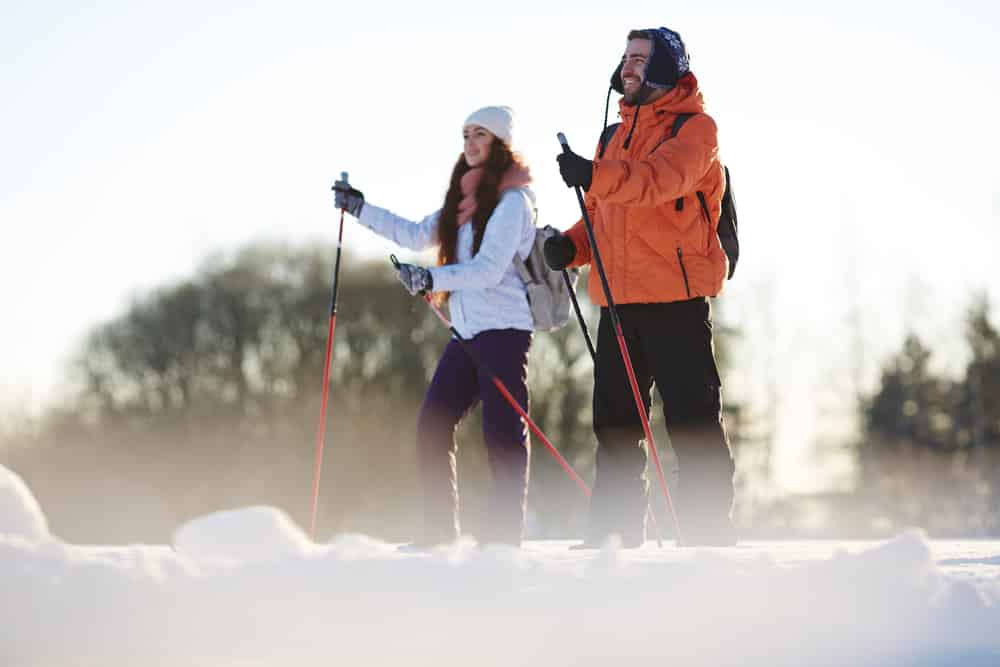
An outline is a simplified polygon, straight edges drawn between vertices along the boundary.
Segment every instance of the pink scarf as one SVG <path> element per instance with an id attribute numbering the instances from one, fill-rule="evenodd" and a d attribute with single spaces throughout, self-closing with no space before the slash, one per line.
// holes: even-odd
<path id="1" fill-rule="evenodd" d="M 459 203 L 457 217 L 458 226 L 465 224 L 473 218 L 478 206 L 475 195 L 483 174 L 483 167 L 472 168 L 462 176 L 460 184 L 463 197 Z M 532 181 L 529 170 L 514 164 L 506 170 L 501 178 L 498 188 L 498 194 L 508 189 L 525 186 Z"/>

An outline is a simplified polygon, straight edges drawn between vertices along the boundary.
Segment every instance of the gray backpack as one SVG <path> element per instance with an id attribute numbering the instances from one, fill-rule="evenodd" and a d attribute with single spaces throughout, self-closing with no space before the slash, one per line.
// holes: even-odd
<path id="1" fill-rule="evenodd" d="M 527 257 L 523 259 L 516 255 L 514 262 L 520 276 L 524 281 L 535 330 L 550 332 L 562 327 L 568 322 L 570 315 L 571 290 L 575 289 L 579 270 L 574 268 L 565 272 L 568 277 L 568 285 L 562 271 L 552 271 L 545 262 L 543 248 L 545 240 L 559 231 L 547 225 L 536 229 L 534 242 Z"/>

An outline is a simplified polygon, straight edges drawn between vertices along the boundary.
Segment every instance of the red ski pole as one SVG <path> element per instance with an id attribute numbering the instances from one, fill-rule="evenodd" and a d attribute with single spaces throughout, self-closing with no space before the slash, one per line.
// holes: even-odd
<path id="1" fill-rule="evenodd" d="M 336 320 L 339 271 L 341 258 L 342 242 L 345 209 L 341 208 L 340 213 L 340 219 L 336 255 L 332 283 L 332 291 L 323 379 L 320 415 L 318 428 L 310 525 L 310 537 L 315 539 L 315 532 L 320 484 L 324 446 L 326 413 L 329 391 L 329 377 Z M 341 172 L 341 180 L 346 183 L 348 179 L 348 172 Z"/>
<path id="2" fill-rule="evenodd" d="M 635 402 L 656 468 L 659 482 L 667 508 L 672 518 L 677 542 L 682 541 L 679 524 L 665 479 L 645 408 L 638 385 L 617 312 L 599 251 L 591 222 L 585 206 L 584 200 L 580 187 L 574 187 L 592 252 L 593 259 L 598 272 L 621 353 L 627 372 Z M 566 138 L 560 131 L 557 136 L 565 154 L 571 152 Z"/>
<path id="3" fill-rule="evenodd" d="M 491 380 L 501 394 L 518 413 L 528 426 L 539 438 L 556 461 L 577 485 L 588 498 L 591 494 L 591 490 L 519 404 L 499 378 L 483 364 L 469 346 L 467 341 L 462 337 L 443 313 L 433 302 L 429 294 L 422 292 L 422 297 L 441 321 L 450 331 L 452 335 L 460 344 L 465 352 L 477 367 L 488 374 Z M 393 265 L 398 269 L 399 263 L 395 255 L 389 255 Z"/>

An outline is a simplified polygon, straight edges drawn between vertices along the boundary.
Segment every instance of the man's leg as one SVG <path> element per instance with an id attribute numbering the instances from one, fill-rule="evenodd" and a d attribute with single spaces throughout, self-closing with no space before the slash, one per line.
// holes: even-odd
<path id="1" fill-rule="evenodd" d="M 654 379 L 663 401 L 666 426 L 680 466 L 680 483 L 675 495 L 682 538 L 687 543 L 730 543 L 736 539 L 729 517 L 734 497 L 733 477 L 734 465 L 722 419 L 721 402 L 721 383 L 714 356 L 710 305 L 707 299 L 694 299 L 689 301 L 650 305 L 640 329 L 643 348 L 647 354 Z"/>
<path id="2" fill-rule="evenodd" d="M 417 425 L 417 454 L 422 486 L 424 523 L 420 543 L 431 544 L 454 541 L 460 533 L 458 492 L 455 453 L 457 447 L 454 436 L 457 425 L 479 398 L 479 386 L 475 366 L 456 340 L 450 340 L 439 362 L 421 407 Z"/>
<path id="3" fill-rule="evenodd" d="M 597 456 L 597 473 L 590 504 L 590 521 L 586 541 L 597 545 L 612 533 L 619 533 L 627 546 L 637 546 L 645 540 L 645 520 L 648 501 L 648 483 L 645 475 L 647 456 L 643 441 L 644 432 L 618 342 L 608 309 L 603 308 L 598 333 L 593 402 L 594 431 L 598 441 Z M 631 359 L 648 415 L 650 379 L 644 354 L 631 333 L 631 304 L 617 307 Z"/>
<path id="4" fill-rule="evenodd" d="M 518 413 L 501 394 L 488 374 L 481 371 L 479 375 L 479 388 L 483 409 L 483 432 L 491 473 L 487 524 L 479 541 L 521 545 L 526 507 L 529 471 L 528 466 L 530 448 L 527 425 Z M 532 337 L 530 332 L 511 329 L 484 331 L 472 339 L 472 347 L 485 365 L 504 385 L 521 407 L 528 413 L 529 405 L 527 375 L 528 353 Z"/>

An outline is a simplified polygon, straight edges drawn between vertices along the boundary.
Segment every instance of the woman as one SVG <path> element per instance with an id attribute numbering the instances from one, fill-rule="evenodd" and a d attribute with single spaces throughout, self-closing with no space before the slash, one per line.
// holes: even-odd
<path id="1" fill-rule="evenodd" d="M 533 324 L 524 284 L 515 267 L 515 257 L 527 257 L 535 237 L 534 195 L 527 186 L 532 179 L 522 159 L 511 151 L 513 116 L 508 107 L 486 107 L 473 112 L 463 124 L 464 148 L 454 167 L 442 209 L 415 223 L 365 201 L 361 192 L 342 182 L 335 184 L 336 206 L 356 216 L 362 225 L 405 248 L 417 250 L 438 246 L 438 265 L 430 268 L 401 263 L 398 277 L 410 293 L 434 292 L 436 300 L 449 302 L 451 322 L 486 367 L 501 380 L 525 411 L 528 405 L 527 364 Z M 521 544 L 528 479 L 529 442 L 527 428 L 514 408 L 503 398 L 486 373 L 481 372 L 454 338 L 445 348 L 424 399 L 417 424 L 418 459 L 423 491 L 424 526 L 418 547 L 453 541 L 460 533 L 454 433 L 459 422 L 479 400 L 483 406 L 483 433 L 492 475 L 487 526 L 479 541 Z"/>

